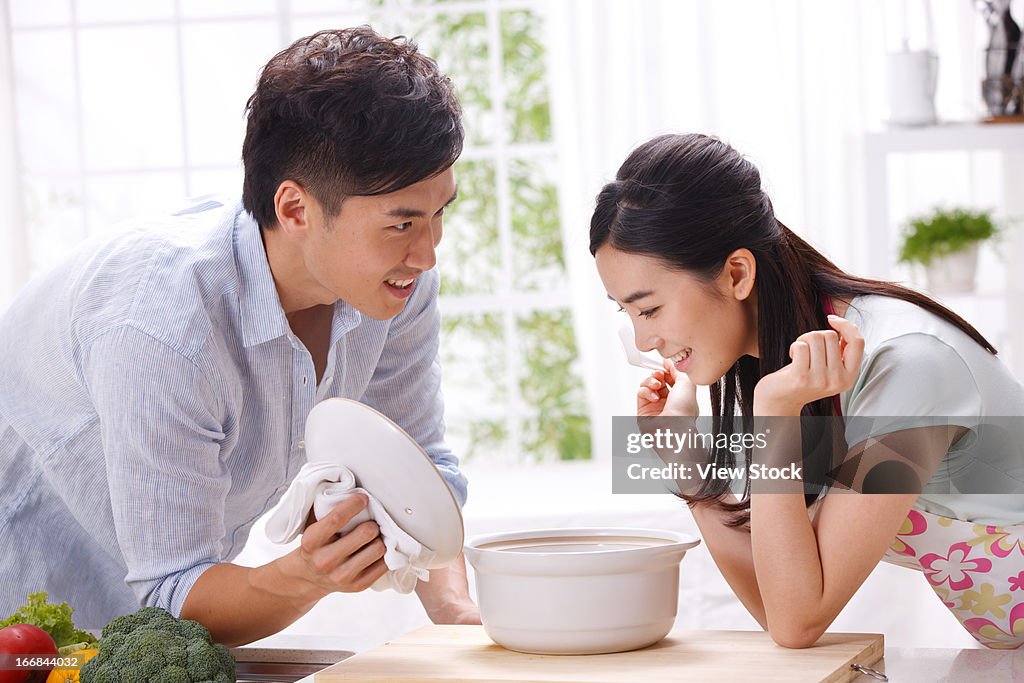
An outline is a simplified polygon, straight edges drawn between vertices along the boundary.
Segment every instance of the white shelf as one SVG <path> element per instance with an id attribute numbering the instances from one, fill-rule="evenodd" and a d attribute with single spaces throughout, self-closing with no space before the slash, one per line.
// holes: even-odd
<path id="1" fill-rule="evenodd" d="M 1024 123 L 985 124 L 973 122 L 955 122 L 923 127 L 893 127 L 880 131 L 868 133 L 866 139 L 868 154 L 884 154 L 896 152 L 918 152 L 964 150 L 1004 150 L 1016 148 L 1024 150 Z"/>
<path id="2" fill-rule="evenodd" d="M 997 151 L 1002 159 L 1002 213 L 1018 220 L 1024 218 L 1024 123 L 983 124 L 973 121 L 912 128 L 893 127 L 867 134 L 864 139 L 867 234 L 862 246 L 866 275 L 891 280 L 894 249 L 889 196 L 889 157 L 893 154 L 912 154 L 957 151 Z M 959 313 L 970 316 L 973 311 L 986 319 L 979 327 L 1007 352 L 1006 356 L 1018 377 L 1024 377 L 1024 327 L 1017 310 L 1024 295 L 1024 270 L 1016 265 L 1024 262 L 1024 238 L 1021 229 L 1011 227 L 1006 244 L 1005 263 L 1012 265 L 1007 271 L 1005 287 L 999 292 L 986 291 L 976 294 L 942 296 L 941 300 Z"/>
<path id="3" fill-rule="evenodd" d="M 865 137 L 865 169 L 866 211 L 869 238 L 866 244 L 866 259 L 869 274 L 882 278 L 890 278 L 893 249 L 889 217 L 889 188 L 888 159 L 890 154 L 953 151 L 979 151 L 992 150 L 1002 152 L 1006 163 L 1004 202 L 1010 208 L 1024 200 L 1024 179 L 1016 172 L 1024 166 L 1024 124 L 949 123 L 942 125 L 912 128 L 892 128 L 882 131 L 868 133 Z"/>

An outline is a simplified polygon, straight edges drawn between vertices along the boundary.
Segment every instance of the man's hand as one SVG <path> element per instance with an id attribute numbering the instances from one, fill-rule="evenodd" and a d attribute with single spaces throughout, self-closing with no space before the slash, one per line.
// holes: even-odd
<path id="1" fill-rule="evenodd" d="M 324 518 L 308 526 L 302 535 L 300 546 L 295 551 L 302 577 L 322 596 L 334 592 L 359 592 L 369 587 L 389 570 L 383 560 L 385 546 L 376 523 L 371 521 L 364 522 L 343 535 L 337 533 L 357 514 L 365 508 L 368 502 L 364 495 L 357 494 L 340 503 Z"/>
<path id="2" fill-rule="evenodd" d="M 306 526 L 299 547 L 285 555 L 259 567 L 244 567 L 228 563 L 217 564 L 206 570 L 195 582 L 182 609 L 183 617 L 199 621 L 209 628 L 216 641 L 234 647 L 276 633 L 306 613 L 323 597 L 334 592 L 359 592 L 369 587 L 388 570 L 383 560 L 385 548 L 375 522 L 364 522 L 342 536 L 336 533 L 366 506 L 368 501 L 364 495 L 354 495 L 341 503 L 322 519 Z"/>

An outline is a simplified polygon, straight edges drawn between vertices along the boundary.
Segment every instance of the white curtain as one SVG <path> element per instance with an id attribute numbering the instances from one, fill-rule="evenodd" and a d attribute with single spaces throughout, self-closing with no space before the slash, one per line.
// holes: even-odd
<path id="1" fill-rule="evenodd" d="M 626 365 L 615 332 L 626 320 L 606 298 L 588 250 L 588 226 L 595 196 L 635 145 L 662 132 L 706 132 L 730 142 L 757 164 L 780 219 L 852 273 L 869 273 L 861 152 L 865 131 L 881 128 L 886 113 L 884 72 L 885 52 L 897 49 L 905 33 L 915 42 L 928 39 L 939 54 L 940 74 L 937 107 L 941 120 L 975 120 L 980 112 L 975 64 L 981 20 L 968 0 L 937 0 L 929 30 L 922 5 L 907 8 L 905 30 L 901 3 L 884 0 L 645 0 L 568 0 L 551 4 L 549 41 L 555 132 L 561 155 L 562 208 L 567 264 L 573 288 L 573 313 L 591 408 L 595 458 L 611 458 L 611 416 L 633 414 L 636 387 L 646 372 Z M 977 647 L 918 575 L 884 564 L 874 572 L 833 626 L 838 631 L 884 631 L 888 642 L 917 647 Z M 748 619 L 703 551 L 684 563 L 686 586 L 701 586 L 680 609 L 680 625 L 693 628 L 750 628 Z M 947 172 L 942 168 L 917 167 L 908 187 L 929 187 L 931 174 Z M 650 515 L 652 526 L 678 523 L 687 516 Z M 881 606 L 901 604 L 897 614 Z M 710 411 L 705 391 L 702 412 Z M 568 496 L 576 479 L 563 488 Z"/>
<path id="2" fill-rule="evenodd" d="M 905 38 L 912 48 L 930 47 L 939 53 L 940 73 L 936 105 L 941 121 L 977 119 L 980 109 L 977 67 L 984 31 L 983 21 L 969 0 L 902 0 L 734 0 L 728 3 L 705 0 L 567 0 L 551 4 L 548 26 L 555 132 L 561 155 L 563 223 L 578 340 L 592 408 L 595 455 L 605 457 L 611 445 L 609 416 L 631 413 L 636 386 L 645 373 L 625 365 L 615 332 L 626 320 L 606 298 L 589 254 L 587 234 L 594 198 L 634 146 L 663 132 L 702 132 L 716 135 L 735 146 L 757 164 L 780 219 L 853 273 L 870 273 L 864 212 L 861 149 L 865 131 L 881 128 L 886 113 L 884 64 L 886 52 L 899 49 Z M 914 180 L 927 186 L 927 177 Z"/>
<path id="3" fill-rule="evenodd" d="M 5 0 L 0 5 L 0 313 L 28 278 L 28 261 L 25 232 L 23 222 L 21 187 L 17 158 L 17 143 L 14 124 L 13 73 L 7 4 Z"/>

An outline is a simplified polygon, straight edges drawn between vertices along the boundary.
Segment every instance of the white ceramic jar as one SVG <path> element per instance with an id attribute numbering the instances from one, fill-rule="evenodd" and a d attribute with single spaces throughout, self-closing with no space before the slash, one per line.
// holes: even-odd
<path id="1" fill-rule="evenodd" d="M 472 538 L 464 551 L 476 574 L 476 587 L 482 622 L 488 635 L 497 643 L 511 650 L 540 654 L 593 654 L 626 651 L 645 647 L 662 639 L 672 629 L 677 611 L 679 576 L 679 565 L 686 551 L 700 543 L 698 539 L 675 531 L 608 527 L 519 531 Z"/>

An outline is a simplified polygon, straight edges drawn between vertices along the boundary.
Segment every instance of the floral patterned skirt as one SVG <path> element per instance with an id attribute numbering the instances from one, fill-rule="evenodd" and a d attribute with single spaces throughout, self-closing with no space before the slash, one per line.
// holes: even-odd
<path id="1" fill-rule="evenodd" d="M 1024 525 L 1000 526 L 971 523 L 912 509 L 882 560 L 922 571 L 935 593 L 975 639 L 988 648 L 999 649 L 1016 649 L 1024 645 Z"/>

